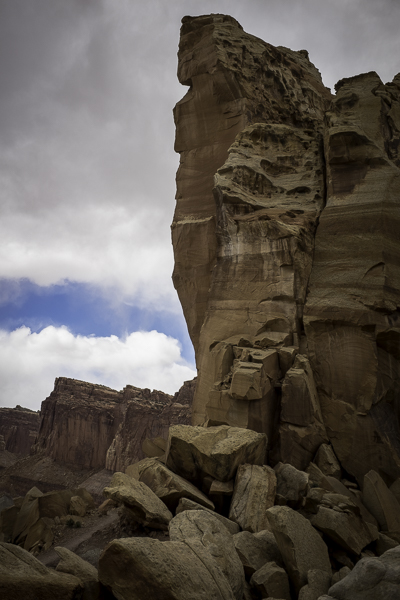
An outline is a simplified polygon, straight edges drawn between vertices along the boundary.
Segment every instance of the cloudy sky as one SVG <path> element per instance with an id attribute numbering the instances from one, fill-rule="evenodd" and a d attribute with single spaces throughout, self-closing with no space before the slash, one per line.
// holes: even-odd
<path id="1" fill-rule="evenodd" d="M 181 17 L 216 12 L 233 15 L 247 31 L 273 44 L 287 46 L 296 50 L 306 48 L 329 88 L 339 79 L 375 69 L 386 83 L 400 70 L 400 2 L 391 0 L 146 0 L 0 0 L 0 203 L 0 406 L 22 405 L 36 410 L 51 391 L 56 376 L 68 376 L 120 389 L 127 384 L 174 393 L 184 381 L 195 376 L 193 353 L 178 299 L 171 283 L 173 259 L 170 237 L 178 156 L 174 154 L 173 107 L 186 91 L 175 79 Z"/>

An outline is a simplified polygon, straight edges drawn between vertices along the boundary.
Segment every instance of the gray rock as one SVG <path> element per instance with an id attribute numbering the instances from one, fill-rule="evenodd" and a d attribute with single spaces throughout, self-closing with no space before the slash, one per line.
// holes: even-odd
<path id="1" fill-rule="evenodd" d="M 276 493 L 285 498 L 287 505 L 293 508 L 300 506 L 309 489 L 309 475 L 302 471 L 300 471 L 290 464 L 278 463 L 274 468 L 277 479 L 277 486 Z"/>
<path id="2" fill-rule="evenodd" d="M 238 555 L 243 565 L 246 574 L 249 578 L 264 565 L 268 562 L 274 562 L 283 568 L 283 560 L 279 549 L 276 542 L 275 537 L 272 532 L 267 530 L 253 534 L 247 531 L 239 533 L 233 536 L 233 541 Z"/>
<path id="3" fill-rule="evenodd" d="M 273 562 L 268 562 L 252 575 L 250 582 L 250 585 L 267 597 L 273 597 L 285 600 L 291 600 L 289 580 L 286 571 Z"/>
<path id="4" fill-rule="evenodd" d="M 208 512 L 214 516 L 226 527 L 229 532 L 233 535 L 237 534 L 240 530 L 240 526 L 222 515 L 211 510 L 193 501 L 183 497 L 180 501 L 176 510 L 176 514 L 180 513 L 187 510 L 203 510 L 206 512 Z"/>

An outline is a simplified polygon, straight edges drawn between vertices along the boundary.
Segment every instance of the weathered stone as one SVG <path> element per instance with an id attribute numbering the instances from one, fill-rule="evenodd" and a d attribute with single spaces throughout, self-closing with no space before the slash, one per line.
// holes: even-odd
<path id="1" fill-rule="evenodd" d="M 374 540 L 368 528 L 359 516 L 347 509 L 346 505 L 342 505 L 345 510 L 341 510 L 337 507 L 331 509 L 324 506 L 320 506 L 318 512 L 311 520 L 312 525 L 321 531 L 340 546 L 352 554 L 359 555 L 364 548 Z"/>
<path id="2" fill-rule="evenodd" d="M 311 462 L 307 468 L 306 472 L 309 476 L 309 481 L 310 485 L 312 485 L 316 487 L 323 488 L 328 491 L 333 491 L 336 489 L 332 486 L 334 485 L 322 472 L 317 466 L 317 465 Z"/>
<path id="3" fill-rule="evenodd" d="M 38 453 L 52 458 L 58 463 L 86 469 L 101 469 L 105 467 L 112 471 L 122 471 L 129 464 L 144 457 L 142 445 L 147 438 L 166 437 L 171 423 L 190 423 L 190 406 L 194 391 L 194 384 L 190 381 L 185 383 L 175 397 L 155 390 L 142 389 L 129 385 L 120 392 L 104 386 L 61 377 L 56 379 L 54 390 L 41 406 L 42 421 L 34 449 Z"/>
<path id="4" fill-rule="evenodd" d="M 175 511 L 180 499 L 184 497 L 192 500 L 212 510 L 214 509 L 214 505 L 210 499 L 193 485 L 169 469 L 157 459 L 147 458 L 133 466 L 138 475 L 137 479 L 149 487 L 166 505 L 172 512 Z M 127 467 L 127 474 L 130 474 L 130 467 Z"/>
<path id="5" fill-rule="evenodd" d="M 242 529 L 253 533 L 270 528 L 266 512 L 274 504 L 276 489 L 276 477 L 273 469 L 266 465 L 262 466 L 245 464 L 239 466 L 236 477 L 234 491 L 230 507 L 229 518 L 240 525 Z"/>
<path id="6" fill-rule="evenodd" d="M 336 600 L 387 600 L 391 599 L 395 600 L 399 597 L 400 581 L 400 545 L 398 547 L 388 551 L 378 558 L 364 558 L 359 561 L 351 572 L 343 579 L 332 586 L 329 590 L 329 598 Z"/>
<path id="7" fill-rule="evenodd" d="M 28 552 L 13 544 L 0 543 L 0 597 L 6 600 L 36 600 L 40 598 L 40 600 L 75 600 L 81 597 L 83 587 L 80 581 L 76 577 L 47 568 Z"/>
<path id="8" fill-rule="evenodd" d="M 0 515 L 0 541 L 10 543 L 13 541 L 13 532 L 20 508 L 14 505 L 4 509 L 3 510 Z"/>
<path id="9" fill-rule="evenodd" d="M 315 465 L 317 465 L 324 475 L 330 476 L 340 479 L 341 477 L 341 468 L 339 463 L 337 459 L 331 446 L 327 444 L 321 444 L 314 458 Z"/>
<path id="10" fill-rule="evenodd" d="M 178 75 L 181 82 L 191 88 L 175 109 L 176 149 L 182 156 L 177 178 L 177 202 L 172 231 L 175 259 L 174 279 L 195 348 L 199 376 L 194 403 L 193 425 L 227 423 L 267 433 L 273 462 L 284 461 L 304 470 L 322 443 L 330 442 L 342 468 L 361 482 L 365 473 L 374 468 L 391 482 L 400 477 L 398 398 L 400 363 L 398 315 L 400 282 L 399 203 L 400 78 L 384 85 L 373 71 L 338 82 L 335 97 L 324 87 L 306 52 L 275 48 L 243 32 L 237 21 L 223 14 L 185 18 L 181 32 Z M 252 351 L 276 349 L 284 384 L 281 416 L 278 384 L 264 366 L 255 366 Z M 296 365 L 282 348 L 299 347 Z"/>
<path id="11" fill-rule="evenodd" d="M 125 505 L 129 510 L 133 519 L 142 525 L 157 529 L 167 530 L 169 522 L 172 518 L 172 514 L 165 505 L 148 486 L 122 473 L 114 473 L 109 487 L 105 488 L 103 492 L 105 496 Z"/>
<path id="12" fill-rule="evenodd" d="M 186 498 L 182 498 L 179 502 L 178 506 L 176 510 L 176 515 L 184 511 L 193 510 L 203 510 L 211 514 L 217 518 L 227 529 L 231 535 L 237 534 L 240 530 L 240 526 L 237 524 L 216 512 L 214 512 L 207 508 L 193 501 Z"/>
<path id="13" fill-rule="evenodd" d="M 80 581 L 84 588 L 82 600 L 98 600 L 100 596 L 100 587 L 98 579 L 98 573 L 96 568 L 70 550 L 59 546 L 54 548 L 55 551 L 61 559 L 56 566 L 56 571 L 69 574 L 74 576 Z"/>
<path id="14" fill-rule="evenodd" d="M 396 498 L 400 505 L 400 478 L 398 478 L 389 488 L 392 493 Z"/>
<path id="15" fill-rule="evenodd" d="M 312 526 L 309 521 L 289 507 L 275 506 L 267 511 L 269 521 L 291 581 L 297 593 L 307 582 L 307 575 L 309 570 L 314 569 L 325 571 L 331 576 L 331 568 L 326 544 Z"/>
<path id="16" fill-rule="evenodd" d="M 369 512 L 363 503 L 362 500 L 356 492 L 356 490 L 351 490 L 342 483 L 335 478 L 327 475 L 326 479 L 331 488 L 334 493 L 339 494 L 346 496 L 352 500 L 359 508 L 361 517 L 366 524 L 370 524 L 375 527 L 379 524 L 378 523 L 374 516 Z"/>
<path id="17" fill-rule="evenodd" d="M 267 440 L 265 434 L 234 427 L 224 426 L 206 428 L 181 425 L 175 425 L 170 428 L 169 433 L 166 465 L 172 470 L 190 481 L 197 481 L 206 475 L 221 481 L 228 481 L 234 477 L 239 465 L 245 463 L 262 465 L 265 460 Z"/>
<path id="18" fill-rule="evenodd" d="M 221 482 L 215 479 L 211 484 L 209 491 L 209 494 L 211 495 L 232 496 L 234 489 L 234 479 L 227 482 Z"/>
<path id="19" fill-rule="evenodd" d="M 8 452 L 16 458 L 29 455 L 31 447 L 34 443 L 39 430 L 40 422 L 40 413 L 18 406 L 15 408 L 0 408 L 0 434 L 3 443 L 1 449 L 5 454 L 3 461 Z"/>
<path id="20" fill-rule="evenodd" d="M 400 543 L 392 539 L 384 534 L 380 532 L 375 542 L 375 552 L 377 556 L 381 556 L 383 554 L 388 550 L 392 549 L 398 546 Z"/>
<path id="21" fill-rule="evenodd" d="M 382 530 L 400 534 L 400 506 L 396 498 L 388 488 L 379 474 L 374 471 L 370 471 L 364 476 L 363 497 L 363 501 L 368 509 L 377 520 Z"/>
<path id="22" fill-rule="evenodd" d="M 289 581 L 288 577 L 284 569 L 280 567 L 274 562 L 268 562 L 253 574 L 250 581 L 250 585 L 254 587 L 264 595 L 285 600 L 291 600 Z"/>
<path id="23" fill-rule="evenodd" d="M 145 600 L 149 598 L 168 598 L 172 600 L 202 600 L 206 598 L 210 600 L 234 600 L 233 592 L 226 579 L 213 558 L 200 542 L 192 540 L 186 542 L 162 542 L 148 538 L 127 538 L 112 541 L 105 549 L 99 560 L 99 580 L 120 600 Z"/>
<path id="24" fill-rule="evenodd" d="M 309 488 L 309 475 L 306 473 L 297 469 L 289 464 L 278 463 L 274 468 L 277 480 L 276 493 L 284 498 L 288 506 L 295 508 L 301 505 L 305 496 L 306 496 Z"/>
<path id="25" fill-rule="evenodd" d="M 200 510 L 201 511 L 186 511 L 179 514 L 173 518 L 169 525 L 169 535 L 171 541 L 186 542 L 189 540 L 195 540 L 201 543 L 214 559 L 220 569 L 225 576 L 231 587 L 236 600 L 242 600 L 244 584 L 244 573 L 241 561 L 236 552 L 232 536 L 216 517 L 208 512 Z"/>
<path id="26" fill-rule="evenodd" d="M 332 586 L 346 577 L 351 571 L 350 567 L 344 566 L 332 576 L 332 580 L 331 584 Z"/>
<path id="27" fill-rule="evenodd" d="M 307 576 L 308 584 L 302 587 L 299 593 L 298 600 L 318 600 L 322 595 L 327 593 L 331 584 L 331 577 L 326 571 L 314 570 L 309 570 Z"/>
<path id="28" fill-rule="evenodd" d="M 267 530 L 256 533 L 251 533 L 248 531 L 242 531 L 233 536 L 233 542 L 247 576 L 250 577 L 263 566 L 268 562 L 272 562 L 277 563 L 281 568 L 283 565 L 282 556 L 275 539 L 274 534 L 270 531 Z"/>
<path id="29" fill-rule="evenodd" d="M 161 437 L 156 437 L 151 439 L 147 438 L 143 441 L 142 446 L 142 450 L 146 457 L 151 458 L 158 458 L 166 455 L 165 454 L 167 444 L 167 440 Z"/>
<path id="30" fill-rule="evenodd" d="M 87 505 L 86 503 L 81 497 L 77 496 L 72 496 L 70 501 L 70 505 L 69 512 L 72 515 L 76 515 L 82 517 L 84 517 L 86 513 L 87 509 Z"/>

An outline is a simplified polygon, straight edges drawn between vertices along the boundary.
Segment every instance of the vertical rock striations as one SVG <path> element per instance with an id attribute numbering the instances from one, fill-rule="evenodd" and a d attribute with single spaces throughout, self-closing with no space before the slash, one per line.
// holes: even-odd
<path id="1" fill-rule="evenodd" d="M 391 481 L 400 475 L 400 169 L 400 75 L 385 86 L 374 72 L 338 82 L 335 97 L 323 86 L 318 70 L 309 62 L 307 52 L 274 47 L 246 33 L 233 18 L 222 15 L 183 18 L 179 54 L 178 78 L 191 88 L 175 108 L 176 148 L 182 157 L 177 175 L 177 201 L 172 233 L 175 256 L 174 283 L 178 291 L 196 353 L 199 375 L 193 409 L 193 424 L 228 424 L 267 433 L 272 457 L 304 470 L 322 443 L 330 441 L 344 469 L 360 480 L 372 468 Z"/>
<path id="2" fill-rule="evenodd" d="M 20 456 L 29 454 L 31 446 L 35 441 L 39 427 L 40 421 L 40 413 L 18 406 L 15 408 L 0 408 L 0 451 L 6 451 Z"/>
<path id="3" fill-rule="evenodd" d="M 190 419 L 190 406 L 193 389 L 193 382 L 186 382 L 179 392 L 173 396 L 158 391 L 138 388 L 128 385 L 120 392 L 101 385 L 97 385 L 66 378 L 57 378 L 52 394 L 42 403 L 41 413 L 42 417 L 39 433 L 35 446 L 35 451 L 51 458 L 58 463 L 69 465 L 83 469 L 95 469 L 124 470 L 126 466 L 144 457 L 142 445 L 146 438 L 159 437 L 167 438 L 169 426 L 178 423 L 188 423 Z"/>

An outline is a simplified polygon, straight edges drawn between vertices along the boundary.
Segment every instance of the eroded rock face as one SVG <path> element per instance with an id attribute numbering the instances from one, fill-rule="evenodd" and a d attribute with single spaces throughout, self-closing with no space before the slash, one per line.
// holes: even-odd
<path id="1" fill-rule="evenodd" d="M 40 423 L 40 416 L 38 412 L 33 411 L 18 406 L 15 408 L 0 408 L 0 452 L 5 451 L 18 455 L 29 455 L 30 449 L 34 443 L 37 435 Z"/>
<path id="2" fill-rule="evenodd" d="M 267 433 L 271 460 L 287 462 L 304 471 L 322 444 L 330 443 L 342 467 L 360 482 L 371 468 L 383 474 L 389 484 L 400 476 L 400 237 L 400 74 L 385 86 L 374 72 L 339 81 L 335 97 L 324 87 L 317 69 L 309 62 L 307 52 L 276 48 L 244 32 L 235 19 L 222 15 L 183 18 L 179 56 L 178 78 L 191 89 L 175 108 L 176 150 L 182 156 L 177 176 L 177 201 L 172 231 L 175 259 L 174 279 L 195 348 L 199 375 L 193 409 L 193 425 L 230 425 Z"/>
<path id="3" fill-rule="evenodd" d="M 158 391 L 138 388 L 128 385 L 120 392 L 103 386 L 66 378 L 57 378 L 52 394 L 42 403 L 41 414 L 42 418 L 35 451 L 51 457 L 56 462 L 84 469 L 105 468 L 111 471 L 124 470 L 130 463 L 145 457 L 141 446 L 147 438 L 161 437 L 167 438 L 169 425 L 176 423 L 188 423 L 190 419 L 190 406 L 193 389 L 193 382 L 186 382 L 179 392 L 173 396 Z"/>

